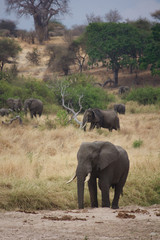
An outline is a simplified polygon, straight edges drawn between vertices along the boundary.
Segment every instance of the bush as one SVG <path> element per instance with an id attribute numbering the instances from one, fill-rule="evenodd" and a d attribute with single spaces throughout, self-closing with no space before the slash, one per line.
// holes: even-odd
<path id="1" fill-rule="evenodd" d="M 79 109 L 79 97 L 82 96 L 81 103 L 83 107 L 82 111 L 86 111 L 84 110 L 90 108 L 95 108 L 106 109 L 109 103 L 113 101 L 114 101 L 114 95 L 108 94 L 107 92 L 100 88 L 93 85 L 94 81 L 94 79 L 83 74 L 80 74 L 76 76 L 75 75 L 68 78 L 58 83 L 59 85 L 59 91 L 56 92 L 56 97 L 58 102 L 61 104 L 61 93 L 60 88 L 66 89 L 65 90 L 65 103 L 66 105 L 70 104 L 74 109 L 76 111 L 80 110 Z"/>
<path id="2" fill-rule="evenodd" d="M 136 148 L 140 148 L 140 147 L 143 143 L 143 141 L 139 139 L 140 140 L 135 140 L 133 143 L 133 147 Z"/>
<path id="3" fill-rule="evenodd" d="M 160 100 L 160 88 L 144 87 L 146 88 L 140 88 L 134 89 L 128 93 L 126 97 L 124 98 L 128 101 L 136 101 L 140 104 L 146 105 L 149 104 L 155 104 L 159 102 Z"/>

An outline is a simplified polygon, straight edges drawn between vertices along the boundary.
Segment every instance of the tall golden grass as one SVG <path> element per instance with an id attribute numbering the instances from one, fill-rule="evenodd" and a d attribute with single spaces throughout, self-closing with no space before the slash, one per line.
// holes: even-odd
<path id="1" fill-rule="evenodd" d="M 160 113 L 155 111 L 148 113 L 133 113 L 127 112 L 126 115 L 119 115 L 120 120 L 121 130 L 109 132 L 107 129 L 88 131 L 84 131 L 71 125 L 64 127 L 57 126 L 57 129 L 45 129 L 46 117 L 42 115 L 41 119 L 30 120 L 22 126 L 15 122 L 8 126 L 0 124 L 0 208 L 11 209 L 50 209 L 57 208 L 61 209 L 72 208 L 77 208 L 76 181 L 67 186 L 66 182 L 74 175 L 76 169 L 77 163 L 76 155 L 81 143 L 85 141 L 109 141 L 124 148 L 128 153 L 130 161 L 130 170 L 127 182 L 124 188 L 124 195 L 120 201 L 120 205 L 127 205 L 134 204 L 147 205 L 155 203 L 160 203 L 160 127 Z M 133 141 L 141 139 L 142 145 L 138 148 L 133 148 Z M 85 197 L 86 206 L 89 206 L 89 201 L 88 190 L 85 190 Z"/>

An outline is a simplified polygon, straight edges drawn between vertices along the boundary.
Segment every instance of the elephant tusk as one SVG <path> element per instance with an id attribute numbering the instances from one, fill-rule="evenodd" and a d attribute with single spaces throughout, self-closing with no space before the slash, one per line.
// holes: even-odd
<path id="1" fill-rule="evenodd" d="M 76 177 L 76 173 L 70 180 L 65 183 L 68 184 L 72 182 Z"/>
<path id="2" fill-rule="evenodd" d="M 83 129 L 87 124 L 87 121 L 81 128 Z"/>
<path id="3" fill-rule="evenodd" d="M 91 174 L 92 173 L 88 173 L 88 175 L 86 177 L 85 182 L 88 182 L 90 180 Z"/>

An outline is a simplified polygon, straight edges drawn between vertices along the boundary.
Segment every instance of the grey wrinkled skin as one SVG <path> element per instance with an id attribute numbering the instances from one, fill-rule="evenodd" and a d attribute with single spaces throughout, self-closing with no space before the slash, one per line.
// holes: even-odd
<path id="1" fill-rule="evenodd" d="M 90 130 L 94 129 L 95 127 L 100 128 L 106 128 L 110 130 L 108 131 L 112 131 L 113 129 L 118 130 L 120 129 L 120 126 L 119 119 L 115 111 L 113 110 L 109 110 L 105 111 L 100 109 L 94 108 L 90 108 L 86 110 L 84 114 L 82 124 L 82 129 L 83 127 L 85 132 L 86 130 L 86 126 L 87 122 L 90 122 Z"/>
<path id="2" fill-rule="evenodd" d="M 1 108 L 0 111 L 0 115 L 3 116 L 7 116 L 13 111 L 11 109 Z"/>
<path id="3" fill-rule="evenodd" d="M 114 111 L 119 113 L 120 114 L 125 114 L 126 109 L 124 104 L 114 104 Z"/>
<path id="4" fill-rule="evenodd" d="M 23 107 L 22 101 L 19 99 L 8 98 L 6 102 L 9 108 L 16 112 L 20 112 L 22 109 L 22 105 Z"/>
<path id="5" fill-rule="evenodd" d="M 43 109 L 43 105 L 42 101 L 38 99 L 30 98 L 31 99 L 26 99 L 24 103 L 24 108 L 25 114 L 27 114 L 27 110 L 31 111 L 30 112 L 31 119 L 32 118 L 34 117 L 32 116 L 37 117 L 38 114 L 40 118 L 41 114 L 42 116 Z"/>
<path id="6" fill-rule="evenodd" d="M 120 196 L 123 192 L 123 188 L 125 184 L 128 175 L 129 169 L 129 160 L 127 152 L 121 147 L 113 144 L 109 142 L 97 141 L 95 142 L 86 142 L 82 143 L 77 154 L 78 163 L 76 171 L 77 183 L 78 205 L 79 209 L 84 208 L 84 184 L 86 177 L 90 172 L 91 176 L 88 182 L 88 186 L 90 195 L 91 207 L 98 207 L 97 190 L 97 183 L 96 179 L 98 179 L 98 185 L 101 191 L 102 199 L 102 207 L 110 207 L 110 206 L 114 209 L 119 209 L 119 200 Z M 114 197 L 111 205 L 110 203 L 110 198 L 109 193 L 110 187 L 114 188 Z"/>

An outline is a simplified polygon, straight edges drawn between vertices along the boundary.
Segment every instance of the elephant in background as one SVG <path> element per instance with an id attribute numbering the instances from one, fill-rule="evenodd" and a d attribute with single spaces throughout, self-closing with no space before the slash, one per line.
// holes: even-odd
<path id="1" fill-rule="evenodd" d="M 11 112 L 13 111 L 11 109 L 1 108 L 0 111 L 0 115 L 3 116 L 8 116 L 10 113 Z"/>
<path id="2" fill-rule="evenodd" d="M 6 102 L 9 108 L 16 112 L 20 112 L 22 109 L 22 105 L 23 107 L 22 101 L 19 99 L 8 98 Z"/>
<path id="3" fill-rule="evenodd" d="M 124 104 L 114 104 L 114 111 L 119 113 L 120 114 L 125 114 L 125 111 L 126 109 Z"/>
<path id="4" fill-rule="evenodd" d="M 24 110 L 26 115 L 27 113 L 27 109 L 29 109 L 31 118 L 33 118 L 33 116 L 36 117 L 36 115 L 39 115 L 39 118 L 42 114 L 43 110 L 43 104 L 41 100 L 32 98 L 28 98 L 30 99 L 26 99 L 24 103 Z"/>
<path id="5" fill-rule="evenodd" d="M 77 185 L 78 205 L 79 209 L 84 208 L 84 183 L 88 181 L 88 186 L 90 195 L 91 207 L 98 207 L 97 192 L 97 183 L 96 179 L 98 178 L 98 184 L 101 191 L 102 199 L 102 207 L 110 207 L 110 200 L 109 193 L 110 187 L 114 188 L 114 196 L 111 207 L 114 209 L 119 209 L 119 200 L 120 196 L 123 192 L 123 188 L 125 184 L 128 175 L 129 169 L 129 160 L 127 152 L 123 148 L 119 146 L 115 146 L 115 145 L 109 142 L 99 141 L 93 142 L 86 142 L 82 143 L 77 154 L 78 163 L 75 175 L 71 180 L 66 183 L 69 183 L 77 177 Z"/>
<path id="6" fill-rule="evenodd" d="M 120 128 L 119 118 L 118 117 L 115 111 L 111 110 L 109 110 L 105 111 L 100 109 L 94 108 L 90 108 L 86 110 L 84 114 L 82 124 L 82 129 L 83 127 L 85 132 L 86 130 L 87 121 L 88 122 L 90 122 L 90 130 L 94 129 L 95 127 L 100 128 L 106 128 L 110 130 L 108 131 L 112 131 L 112 129 L 119 130 Z"/>
<path id="7" fill-rule="evenodd" d="M 127 86 L 120 86 L 118 92 L 120 95 L 121 95 L 129 91 L 131 89 Z"/>

